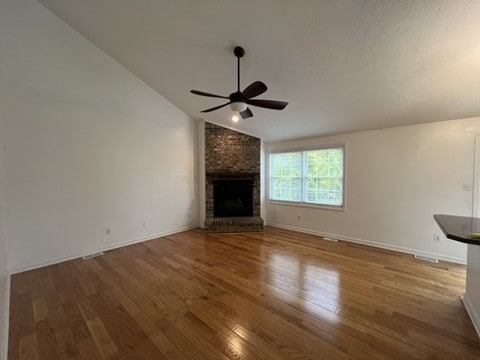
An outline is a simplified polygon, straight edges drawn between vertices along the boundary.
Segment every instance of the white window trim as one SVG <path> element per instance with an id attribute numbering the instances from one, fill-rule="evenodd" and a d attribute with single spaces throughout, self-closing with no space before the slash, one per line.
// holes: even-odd
<path id="1" fill-rule="evenodd" d="M 294 148 L 290 148 L 286 150 L 277 150 L 268 152 L 266 158 L 266 181 L 265 185 L 266 195 L 266 202 L 270 204 L 303 208 L 314 208 L 337 211 L 346 211 L 346 143 L 336 143 L 332 144 L 324 144 L 316 146 L 310 146 Z M 291 201 L 270 199 L 270 155 L 282 153 L 305 152 L 310 151 L 330 149 L 334 149 L 335 148 L 342 148 L 343 152 L 343 161 L 342 198 L 343 202 L 342 205 L 336 205 L 318 204 L 302 201 L 304 200 L 296 201 Z M 304 177 L 302 176 L 301 193 L 301 197 L 303 200 L 304 184 Z M 303 155 L 302 158 L 302 167 L 305 166 L 303 160 Z M 305 169 L 302 169 L 302 174 L 303 175 Z"/>

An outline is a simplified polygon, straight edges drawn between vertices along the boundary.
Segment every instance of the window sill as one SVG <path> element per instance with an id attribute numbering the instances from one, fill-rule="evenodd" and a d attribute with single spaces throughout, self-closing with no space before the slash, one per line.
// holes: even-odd
<path id="1" fill-rule="evenodd" d="M 302 208 L 314 208 L 316 209 L 327 210 L 345 212 L 345 206 L 331 206 L 325 205 L 315 204 L 300 202 L 296 202 L 282 201 L 267 199 L 267 203 L 274 205 L 288 206 Z"/>

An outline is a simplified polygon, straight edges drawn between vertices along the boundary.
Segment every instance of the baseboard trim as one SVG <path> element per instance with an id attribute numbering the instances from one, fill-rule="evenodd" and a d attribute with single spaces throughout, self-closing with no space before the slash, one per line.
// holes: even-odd
<path id="1" fill-rule="evenodd" d="M 89 254 L 111 250 L 122 247 L 158 238 L 167 236 L 184 231 L 185 231 L 199 227 L 197 224 L 192 224 L 158 233 L 154 234 L 113 244 L 103 247 L 85 250 L 85 251 L 73 253 L 63 256 L 53 258 L 45 261 L 33 263 L 23 264 L 9 269 L 11 274 L 15 274 L 55 264 L 85 256 Z"/>
<path id="2" fill-rule="evenodd" d="M 468 314 L 479 337 L 480 339 L 480 316 L 476 311 L 474 307 L 468 297 L 466 292 L 462 298 L 462 299 L 464 306 L 467 311 Z"/>
<path id="3" fill-rule="evenodd" d="M 294 231 L 331 238 L 364 245 L 400 252 L 410 254 L 436 258 L 440 260 L 459 264 L 466 265 L 466 259 L 455 257 L 429 252 L 421 251 L 422 250 L 381 243 L 368 240 L 350 237 L 314 230 L 297 227 L 269 222 L 266 222 L 265 226 L 270 226 Z"/>
<path id="4" fill-rule="evenodd" d="M 9 328 L 9 321 L 10 299 L 10 282 L 11 278 L 10 275 L 7 275 L 6 282 L 6 292 L 5 296 L 6 296 L 5 302 L 4 317 L 2 320 L 3 325 L 3 329 L 2 339 L 0 339 L 1 343 L 1 347 L 0 358 L 2 360 L 7 360 L 8 354 L 8 350 Z"/>

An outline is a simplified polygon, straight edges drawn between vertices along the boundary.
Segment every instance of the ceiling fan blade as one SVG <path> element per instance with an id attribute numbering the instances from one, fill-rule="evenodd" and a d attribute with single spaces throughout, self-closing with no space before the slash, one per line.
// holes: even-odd
<path id="1" fill-rule="evenodd" d="M 253 113 L 252 112 L 248 107 L 245 111 L 241 112 L 240 113 L 240 117 L 241 115 L 242 119 L 247 119 L 245 118 L 253 117 Z"/>
<path id="2" fill-rule="evenodd" d="M 221 108 L 226 106 L 230 104 L 232 102 L 227 102 L 227 103 L 211 108 L 201 111 L 203 113 L 205 113 L 213 111 Z"/>
<path id="3" fill-rule="evenodd" d="M 230 98 L 228 97 L 227 97 L 219 95 L 209 93 L 201 91 L 195 90 L 191 90 L 191 92 L 192 94 L 204 96 L 217 98 L 228 99 Z"/>
<path id="4" fill-rule="evenodd" d="M 288 102 L 282 101 L 271 100 L 257 99 L 247 99 L 245 102 L 250 105 L 265 108 L 277 110 L 283 110 L 288 104 Z"/>
<path id="5" fill-rule="evenodd" d="M 255 81 L 255 82 L 251 84 L 246 88 L 244 89 L 242 93 L 242 97 L 245 99 L 249 99 L 257 96 L 267 91 L 267 87 L 263 82 L 259 81 Z"/>

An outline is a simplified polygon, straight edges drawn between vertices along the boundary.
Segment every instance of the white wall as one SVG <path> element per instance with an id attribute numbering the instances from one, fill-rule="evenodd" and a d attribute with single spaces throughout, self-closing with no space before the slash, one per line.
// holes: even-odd
<path id="1" fill-rule="evenodd" d="M 9 316 L 9 298 L 10 280 L 7 269 L 7 262 L 5 240 L 5 200 L 4 181 L 5 177 L 4 164 L 4 135 L 5 133 L 2 118 L 0 115 L 0 359 L 7 359 L 7 352 Z"/>
<path id="2" fill-rule="evenodd" d="M 480 336 L 480 245 L 474 245 L 468 244 L 467 276 L 466 274 L 466 290 L 463 301 L 478 334 Z"/>
<path id="3" fill-rule="evenodd" d="M 10 271 L 16 271 L 176 231 L 198 225 L 195 174 L 196 123 L 34 0 L 3 0 L 0 7 L 0 106 L 6 127 L 7 251 Z M 106 236 L 105 228 L 111 228 L 111 234 Z"/>
<path id="4" fill-rule="evenodd" d="M 476 132 L 475 135 L 475 139 L 474 168 L 474 177 L 473 196 L 473 200 L 472 213 L 474 217 L 480 217 L 480 123 L 478 129 L 473 127 L 472 126 L 472 130 Z"/>
<path id="5" fill-rule="evenodd" d="M 480 336 L 480 246 L 468 244 L 468 254 L 466 278 L 466 291 L 463 300 L 479 336 Z M 475 137 L 475 151 L 474 174 L 474 189 L 473 198 L 474 202 L 473 211 L 473 217 L 480 217 L 480 132 L 480 127 L 474 128 L 473 126 L 471 130 L 476 132 Z"/>
<path id="6" fill-rule="evenodd" d="M 445 238 L 432 218 L 434 213 L 472 216 L 472 191 L 463 191 L 463 184 L 473 185 L 474 133 L 468 129 L 480 123 L 480 118 L 468 119 L 354 133 L 335 136 L 267 144 L 267 151 L 279 151 L 326 144 L 346 143 L 346 211 L 337 211 L 275 204 L 267 201 L 266 206 L 267 223 L 315 233 L 324 234 L 339 238 L 407 252 L 424 254 L 462 263 L 466 262 L 466 246 Z M 442 235 L 440 243 L 433 242 L 433 233 Z M 297 214 L 301 215 L 301 220 L 297 220 Z"/>

